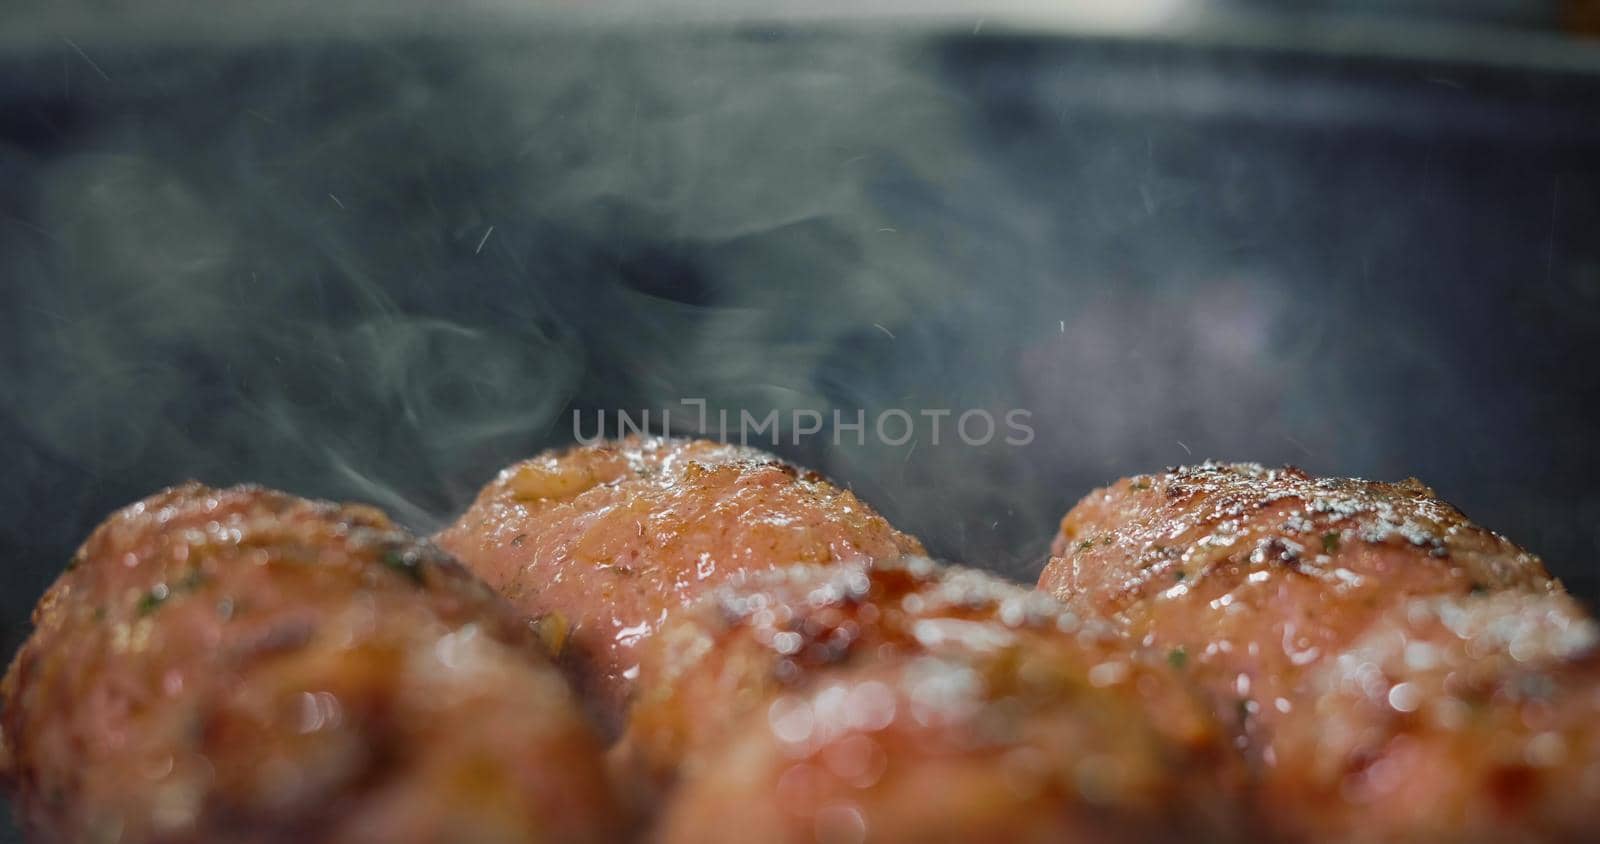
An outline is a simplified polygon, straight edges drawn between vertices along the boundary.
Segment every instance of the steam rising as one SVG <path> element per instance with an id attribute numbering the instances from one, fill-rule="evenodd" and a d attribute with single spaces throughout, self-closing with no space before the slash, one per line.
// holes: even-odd
<path id="1" fill-rule="evenodd" d="M 1248 103 L 1222 97 L 1225 67 L 1082 44 L 1054 53 L 1031 42 L 952 42 L 857 33 L 695 29 L 610 34 L 577 29 L 455 41 L 399 38 L 156 50 L 93 42 L 16 59 L 0 146 L 0 297 L 17 319 L 1 368 L 4 414 L 33 454 L 17 471 L 82 506 L 64 519 L 59 500 L 13 491 L 14 532 L 53 555 L 77 541 L 108 507 L 193 475 L 212 483 L 259 481 L 309 495 L 372 500 L 423 531 L 450 519 L 499 465 L 572 438 L 570 409 L 652 409 L 703 396 L 712 411 L 940 409 L 1031 410 L 1039 436 L 1030 446 L 832 446 L 827 435 L 784 450 L 847 483 L 938 552 L 1025 578 L 1035 572 L 1059 514 L 1083 493 L 1122 474 L 1209 457 L 1300 463 L 1320 472 L 1427 477 L 1487 521 L 1530 495 L 1540 466 L 1556 466 L 1568 425 L 1541 439 L 1538 394 L 1462 337 L 1485 335 L 1500 317 L 1467 283 L 1515 280 L 1525 267 L 1556 267 L 1533 295 L 1556 312 L 1585 295 L 1563 218 L 1594 219 L 1593 194 L 1571 189 L 1553 218 L 1549 192 L 1565 170 L 1493 171 L 1427 132 L 1468 132 L 1493 145 L 1497 116 L 1463 100 L 1391 137 L 1386 120 L 1434 97 L 1325 81 L 1334 112 L 1318 113 L 1292 77 L 1254 74 Z M 1451 331 L 1429 328 L 1426 310 L 1454 280 Z M 1163 73 L 1185 79 L 1183 102 L 1161 101 Z M 1288 130 L 1262 124 L 1284 103 L 1295 107 Z M 45 574 L 29 574 L 13 603 L 31 602 Z M 1421 268 L 1414 244 L 1442 245 Z"/>
<path id="2" fill-rule="evenodd" d="M 704 395 L 720 406 L 830 406 L 813 373 L 842 335 L 875 322 L 896 322 L 960 288 L 914 234 L 896 237 L 874 184 L 885 176 L 934 179 L 960 169 L 962 152 L 944 95 L 891 46 L 752 37 L 690 39 L 675 49 L 649 51 L 627 36 L 459 50 L 428 43 L 258 52 L 254 64 L 224 53 L 122 54 L 106 46 L 68 78 L 114 118 L 82 129 L 69 144 L 25 165 L 26 187 L 5 254 L 24 322 L 7 375 L 5 400 L 25 434 L 55 457 L 132 493 L 194 474 L 215 481 L 256 480 L 314 494 L 375 500 L 424 530 L 451 516 L 495 465 L 569 437 L 563 411 L 574 398 L 638 408 Z"/>

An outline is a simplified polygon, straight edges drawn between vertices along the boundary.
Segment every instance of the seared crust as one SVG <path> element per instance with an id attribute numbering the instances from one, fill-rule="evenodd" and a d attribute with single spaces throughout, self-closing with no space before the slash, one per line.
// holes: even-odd
<path id="1" fill-rule="evenodd" d="M 373 508 L 314 502 L 250 486 L 219 490 L 191 484 L 162 492 L 116 513 L 96 530 L 34 611 L 35 630 L 4 677 L 4 730 L 20 821 L 33 841 L 89 842 L 395 842 L 604 840 L 621 830 L 595 733 L 581 717 L 567 686 L 510 608 L 445 554 L 409 536 Z"/>
<path id="2" fill-rule="evenodd" d="M 540 629 L 609 725 L 619 724 L 638 670 L 638 651 L 671 613 L 733 575 L 795 563 L 829 564 L 890 558 L 923 550 L 915 539 L 897 531 L 853 494 L 757 450 L 699 440 L 635 438 L 547 454 L 509 466 L 484 488 L 468 512 L 438 537 L 439 544 L 462 560 L 527 615 L 539 619 Z"/>
<path id="3" fill-rule="evenodd" d="M 1600 756 L 1590 723 L 1600 712 L 1600 688 L 1594 682 L 1595 627 L 1533 555 L 1472 522 L 1415 480 L 1394 484 L 1310 477 L 1299 470 L 1210 464 L 1129 478 L 1091 494 L 1066 515 L 1039 586 L 1090 617 L 1111 620 L 1145 651 L 1182 660 L 1259 773 L 1263 812 L 1290 837 L 1320 840 L 1563 840 L 1587 836 L 1583 807 L 1600 796 Z"/>
<path id="4" fill-rule="evenodd" d="M 681 776 L 660 828 L 662 840 L 816 840 L 815 836 L 862 834 L 875 840 L 929 841 L 1014 840 L 1046 841 L 1165 840 L 1239 832 L 1230 809 L 1239 800 L 1226 746 L 1169 665 L 1141 662 L 1102 625 L 1086 625 L 1047 597 L 974 571 L 917 558 L 862 567 L 795 567 L 730 583 L 675 619 L 646 649 L 641 690 L 621 749 L 658 786 Z"/>

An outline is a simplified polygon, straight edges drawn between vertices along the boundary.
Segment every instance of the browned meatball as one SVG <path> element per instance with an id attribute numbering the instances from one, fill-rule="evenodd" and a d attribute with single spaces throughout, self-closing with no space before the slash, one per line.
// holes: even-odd
<path id="1" fill-rule="evenodd" d="M 604 721 L 618 724 L 638 669 L 637 647 L 659 627 L 669 613 L 734 574 L 788 564 L 875 560 L 922 552 L 916 540 L 897 531 L 851 493 L 756 450 L 703 441 L 644 438 L 550 453 L 508 467 L 481 492 L 473 506 L 437 540 L 539 624 L 543 635 L 560 649 Z"/>
<path id="2" fill-rule="evenodd" d="M 1298 470 L 1211 464 L 1126 479 L 1088 496 L 1066 516 L 1039 586 L 1089 617 L 1112 620 L 1148 652 L 1169 654 L 1209 696 L 1219 716 L 1237 726 L 1238 742 L 1259 773 L 1262 811 L 1278 829 L 1296 839 L 1365 841 L 1564 840 L 1588 838 L 1590 807 L 1600 796 L 1600 691 L 1594 661 L 1596 628 L 1531 554 L 1473 523 L 1417 481 L 1394 484 L 1311 477 Z"/>
<path id="3" fill-rule="evenodd" d="M 667 803 L 659 835 L 666 841 L 975 841 L 1125 841 L 1237 833 L 1227 749 L 1170 665 L 1141 662 L 1099 626 L 1083 624 L 1051 599 L 978 572 L 915 559 L 866 567 L 796 567 L 725 586 L 692 610 L 679 613 L 646 650 L 641 688 L 621 754 L 660 784 L 679 773 L 681 782 Z"/>
<path id="4" fill-rule="evenodd" d="M 83 842 L 498 842 L 608 840 L 621 831 L 596 734 L 582 718 L 566 684 L 511 609 L 446 555 L 410 537 L 373 508 L 313 502 L 258 488 L 211 489 L 192 484 L 160 493 L 115 514 L 95 531 L 35 610 L 35 629 L 4 677 L 4 735 L 19 819 L 32 841 Z"/>
<path id="5" fill-rule="evenodd" d="M 1593 819 L 1600 792 L 1600 654 L 1595 653 L 1596 628 L 1564 597 L 1507 593 L 1415 599 L 1381 619 L 1352 645 L 1307 674 L 1302 693 L 1305 713 L 1279 722 L 1270 743 L 1278 761 L 1271 796 L 1282 796 L 1288 828 L 1301 838 L 1361 840 L 1591 841 L 1594 837 Z"/>

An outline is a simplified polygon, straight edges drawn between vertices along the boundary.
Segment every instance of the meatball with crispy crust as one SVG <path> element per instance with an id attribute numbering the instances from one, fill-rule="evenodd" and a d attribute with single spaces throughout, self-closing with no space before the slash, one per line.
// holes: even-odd
<path id="1" fill-rule="evenodd" d="M 563 680 L 514 611 L 452 559 L 403 532 L 374 508 L 310 501 L 250 486 L 219 490 L 191 484 L 157 494 L 115 514 L 95 531 L 35 609 L 35 629 L 5 675 L 3 725 L 18 819 L 33 842 L 509 842 L 613 839 L 621 831 L 598 740 Z"/>
<path id="2" fill-rule="evenodd" d="M 1590 836 L 1590 808 L 1600 796 L 1600 684 L 1596 682 L 1595 626 L 1529 552 L 1474 524 L 1416 480 L 1395 484 L 1313 477 L 1295 469 L 1208 464 L 1128 479 L 1091 494 L 1067 514 L 1039 586 L 1087 616 L 1113 621 L 1146 651 L 1181 659 L 1256 770 L 1262 815 L 1291 839 L 1340 841 L 1581 840 Z"/>
<path id="3" fill-rule="evenodd" d="M 757 450 L 699 440 L 636 438 L 549 453 L 510 466 L 485 487 L 469 510 L 437 540 L 529 616 L 538 618 L 541 632 L 562 657 L 604 722 L 618 725 L 638 670 L 638 649 L 672 612 L 734 574 L 794 563 L 825 564 L 882 559 L 922 551 L 918 541 L 899 532 L 853 494 Z"/>
<path id="4" fill-rule="evenodd" d="M 1237 774 L 1226 746 L 1169 664 L 1138 661 L 1100 625 L 1085 625 L 1049 598 L 976 571 L 913 559 L 863 568 L 802 566 L 758 575 L 724 586 L 668 624 L 646 650 L 641 687 L 619 755 L 658 787 L 679 779 L 664 805 L 662 840 L 1124 841 L 1236 835 Z"/>

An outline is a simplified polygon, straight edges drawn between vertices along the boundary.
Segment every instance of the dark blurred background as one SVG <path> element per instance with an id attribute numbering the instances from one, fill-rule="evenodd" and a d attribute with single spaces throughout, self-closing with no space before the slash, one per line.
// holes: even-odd
<path id="1" fill-rule="evenodd" d="M 847 483 L 939 554 L 1031 579 L 1061 513 L 1088 490 L 1124 474 L 1208 458 L 1297 464 L 1319 473 L 1425 480 L 1477 519 L 1535 550 L 1588 601 L 1600 596 L 1600 443 L 1600 47 L 1569 31 L 1589 25 L 1584 4 L 1399 4 L 1369 18 L 1315 4 L 1089 4 L 1068 16 L 1013 2 L 994 15 L 959 4 L 913 5 L 871 18 L 822 4 L 754 18 L 705 5 L 668 20 L 618 3 L 587 11 L 490 3 L 303 6 L 202 18 L 173 1 L 133 9 L 111 4 L 20 4 L 0 38 L 0 642 L 8 654 L 26 633 L 29 608 L 87 532 L 112 509 L 182 479 L 261 482 L 309 495 L 372 500 L 423 531 L 447 521 L 500 464 L 572 438 L 572 411 L 660 408 L 701 396 L 713 411 L 865 410 L 1029 409 L 1036 436 L 1028 446 L 912 443 L 835 446 L 827 433 L 778 449 Z"/>

